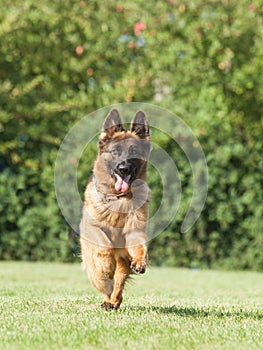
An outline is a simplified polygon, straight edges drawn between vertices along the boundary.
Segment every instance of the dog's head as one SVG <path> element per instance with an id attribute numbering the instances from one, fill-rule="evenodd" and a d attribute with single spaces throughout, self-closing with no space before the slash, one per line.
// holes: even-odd
<path id="1" fill-rule="evenodd" d="M 103 161 L 105 169 L 111 176 L 114 182 L 114 187 L 116 192 L 124 193 L 129 190 L 132 183 L 135 179 L 146 179 L 147 162 L 150 152 L 150 141 L 149 126 L 147 118 L 143 111 L 139 110 L 132 121 L 128 130 L 124 129 L 119 113 L 116 109 L 112 109 L 107 116 L 104 122 L 102 132 L 99 139 L 99 143 L 100 157 Z"/>

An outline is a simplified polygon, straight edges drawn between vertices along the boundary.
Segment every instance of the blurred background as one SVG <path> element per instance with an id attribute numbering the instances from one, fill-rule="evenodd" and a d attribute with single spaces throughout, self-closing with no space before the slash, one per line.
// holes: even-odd
<path id="1" fill-rule="evenodd" d="M 185 235 L 179 232 L 185 213 L 183 206 L 165 232 L 149 243 L 151 265 L 180 266 L 198 268 L 214 268 L 263 270 L 263 174 L 262 138 L 263 124 L 263 8 L 262 1 L 234 0 L 200 0 L 124 1 L 108 0 L 66 1 L 0 0 L 0 255 L 0 260 L 55 261 L 80 261 L 77 235 L 66 223 L 57 204 L 54 189 L 54 164 L 61 141 L 73 125 L 85 115 L 105 106 L 122 102 L 148 102 L 167 109 L 176 114 L 190 126 L 201 144 L 206 156 L 209 172 L 209 192 L 205 207 L 197 223 Z M 168 138 L 160 137 L 159 144 L 174 156 L 183 188 L 182 196 L 187 204 L 192 195 L 191 168 L 185 158 Z M 95 145 L 80 162 L 78 174 L 80 193 L 84 190 L 96 152 Z M 149 184 L 152 190 L 152 203 L 157 203 L 162 194 L 157 173 L 149 172 Z"/>

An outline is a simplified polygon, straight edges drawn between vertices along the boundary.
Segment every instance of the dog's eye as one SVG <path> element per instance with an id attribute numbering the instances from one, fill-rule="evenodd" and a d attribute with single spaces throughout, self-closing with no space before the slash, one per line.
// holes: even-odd
<path id="1" fill-rule="evenodd" d="M 119 147 L 115 147 L 117 148 L 113 148 L 111 151 L 111 155 L 114 157 L 116 157 L 120 156 L 121 152 L 121 148 Z"/>
<path id="2" fill-rule="evenodd" d="M 135 156 L 139 154 L 137 147 L 133 146 L 134 147 L 130 147 L 129 151 L 129 155 L 131 156 Z"/>

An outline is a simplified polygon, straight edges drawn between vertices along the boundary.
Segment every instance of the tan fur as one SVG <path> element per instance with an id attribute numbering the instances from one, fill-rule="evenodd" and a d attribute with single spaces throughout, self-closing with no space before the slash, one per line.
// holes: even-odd
<path id="1" fill-rule="evenodd" d="M 147 232 L 149 189 L 146 184 L 147 155 L 138 161 L 138 169 L 136 177 L 128 191 L 119 197 L 114 187 L 115 182 L 112 176 L 106 169 L 110 155 L 105 151 L 111 142 L 121 142 L 126 147 L 140 139 L 133 131 L 119 131 L 109 134 L 107 130 L 102 132 L 100 139 L 100 151 L 94 165 L 94 176 L 87 186 L 84 195 L 83 215 L 80 225 L 80 237 L 83 265 L 93 286 L 105 296 L 102 306 L 108 309 L 112 308 L 118 309 L 122 301 L 122 295 L 125 283 L 132 273 L 144 273 L 147 263 Z M 149 143 L 149 136 L 145 142 Z"/>

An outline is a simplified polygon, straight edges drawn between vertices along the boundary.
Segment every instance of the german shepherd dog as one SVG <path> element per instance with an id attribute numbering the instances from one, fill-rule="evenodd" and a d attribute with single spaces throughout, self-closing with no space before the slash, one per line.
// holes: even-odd
<path id="1" fill-rule="evenodd" d="M 149 190 L 146 182 L 147 163 L 150 152 L 150 138 L 148 121 L 144 112 L 140 110 L 136 114 L 128 130 L 124 129 L 119 113 L 116 109 L 112 109 L 105 119 L 99 141 L 99 153 L 95 162 L 92 176 L 86 188 L 84 195 L 84 203 L 82 219 L 80 225 L 80 240 L 83 265 L 93 286 L 104 295 L 104 301 L 101 306 L 107 309 L 117 309 L 121 306 L 124 284 L 131 274 L 141 274 L 145 272 L 147 264 L 147 233 Z"/>

